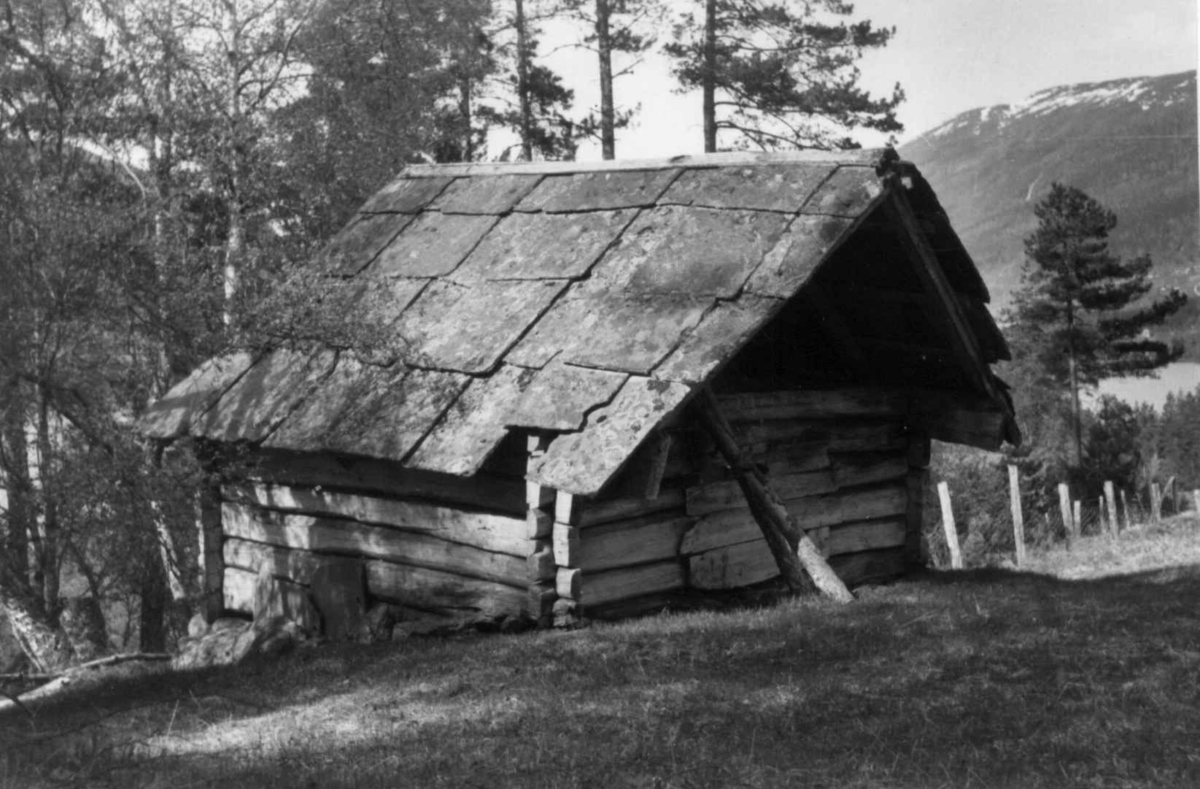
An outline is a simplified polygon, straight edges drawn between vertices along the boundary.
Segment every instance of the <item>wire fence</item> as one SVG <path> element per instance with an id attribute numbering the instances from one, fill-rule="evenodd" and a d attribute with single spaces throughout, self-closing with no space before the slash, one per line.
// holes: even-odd
<path id="1" fill-rule="evenodd" d="M 960 458 L 950 464 L 933 464 L 923 500 L 923 545 L 932 566 L 943 568 L 953 565 L 937 485 L 946 481 L 962 563 L 966 567 L 998 566 L 1012 562 L 1016 552 L 1013 509 L 1008 470 L 993 458 L 964 461 Z M 1111 532 L 1109 505 L 1103 495 L 1095 496 L 1070 490 L 1070 524 L 1065 519 L 1055 482 L 1034 476 L 1019 478 L 1025 548 L 1044 549 L 1070 543 L 1072 538 L 1096 536 Z M 1200 494 L 1175 483 L 1165 491 L 1146 485 L 1141 491 L 1113 487 L 1113 506 L 1116 512 L 1116 532 L 1155 523 L 1154 496 L 1159 496 L 1159 518 L 1194 511 L 1200 504 Z"/>

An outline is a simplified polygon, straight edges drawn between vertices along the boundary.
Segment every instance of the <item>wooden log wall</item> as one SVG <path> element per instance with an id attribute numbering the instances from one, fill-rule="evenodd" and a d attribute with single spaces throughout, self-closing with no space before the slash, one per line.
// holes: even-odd
<path id="1" fill-rule="evenodd" d="M 894 578 L 903 572 L 907 557 L 919 557 L 920 497 L 929 457 L 929 435 L 910 426 L 910 398 L 902 394 L 840 390 L 722 396 L 721 406 L 755 460 L 781 492 L 790 512 L 799 518 L 838 574 L 849 584 Z M 671 435 L 672 447 L 654 498 L 628 494 L 630 480 L 620 480 L 594 500 L 575 500 L 566 522 L 572 527 L 571 566 L 579 569 L 580 605 L 588 616 L 605 617 L 637 610 L 642 600 L 648 609 L 671 599 L 671 595 L 730 590 L 767 581 L 777 576 L 779 571 L 735 480 L 703 434 L 685 418 Z"/>
<path id="2" fill-rule="evenodd" d="M 464 479 L 410 472 L 390 464 L 268 452 L 248 467 L 248 481 L 222 485 L 220 506 L 223 537 L 222 598 L 226 609 L 250 612 L 256 571 L 264 565 L 278 578 L 307 587 L 322 564 L 349 556 L 363 560 L 369 597 L 433 616 L 467 619 L 527 616 L 537 619 L 550 613 L 555 570 L 549 544 L 552 491 L 528 486 L 523 479 L 530 453 L 522 436 L 519 448 L 503 447 L 476 478 Z"/>
<path id="3" fill-rule="evenodd" d="M 249 610 L 256 568 L 266 562 L 279 578 L 305 585 L 324 559 L 351 556 L 363 559 L 370 596 L 439 616 L 472 617 L 528 616 L 542 625 L 571 625 L 582 616 L 620 616 L 654 608 L 679 597 L 740 588 L 775 578 L 777 568 L 736 482 L 702 430 L 687 415 L 650 438 L 602 494 L 589 499 L 558 493 L 530 481 L 525 473 L 545 450 L 548 437 L 522 435 L 506 442 L 475 477 L 464 479 L 408 471 L 391 464 L 269 452 L 247 467 L 247 481 L 222 487 L 223 559 L 222 594 L 226 609 Z M 817 390 L 721 396 L 721 406 L 752 457 L 767 474 L 839 575 L 850 585 L 894 577 L 920 558 L 920 535 L 931 435 L 943 429 L 930 416 L 930 399 L 899 391 Z"/>

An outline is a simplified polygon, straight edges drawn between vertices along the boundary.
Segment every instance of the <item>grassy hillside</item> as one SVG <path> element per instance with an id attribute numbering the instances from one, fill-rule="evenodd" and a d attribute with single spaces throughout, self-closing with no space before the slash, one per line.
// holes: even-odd
<path id="1" fill-rule="evenodd" d="M 1055 180 L 1080 187 L 1116 212 L 1120 222 L 1111 239 L 1111 248 L 1123 257 L 1149 251 L 1154 261 L 1158 286 L 1185 288 L 1194 302 L 1173 320 L 1168 334 L 1190 338 L 1189 358 L 1200 359 L 1200 233 L 1200 177 L 1198 171 L 1196 80 L 1195 71 L 1174 75 L 1059 87 L 1035 94 L 1021 104 L 977 109 L 963 114 L 909 143 L 900 152 L 919 166 L 934 187 L 993 292 L 994 306 L 1002 306 L 1019 282 L 1024 237 L 1037 226 L 1031 208 Z"/>
<path id="2" fill-rule="evenodd" d="M 1159 528 L 1125 532 L 1119 543 L 1087 538 L 1071 552 L 1035 556 L 1033 566 L 1053 575 L 982 570 L 939 575 L 863 591 L 857 603 L 840 609 L 811 599 L 755 610 L 662 616 L 579 631 L 416 639 L 382 646 L 303 648 L 281 659 L 199 674 L 119 676 L 30 710 L 0 713 L 0 787 L 73 786 L 152 787 L 857 787 L 1194 787 L 1200 785 L 1200 536 L 1200 523 L 1188 515 Z M 1128 574 L 1105 577 L 1114 565 Z"/>

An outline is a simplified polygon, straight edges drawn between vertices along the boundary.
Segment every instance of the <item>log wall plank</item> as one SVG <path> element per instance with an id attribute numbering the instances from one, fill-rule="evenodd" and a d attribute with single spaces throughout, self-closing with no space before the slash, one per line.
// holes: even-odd
<path id="1" fill-rule="evenodd" d="M 281 486 L 227 484 L 221 491 L 229 503 L 246 504 L 269 510 L 341 518 L 434 536 L 447 541 L 473 546 L 484 550 L 522 556 L 527 554 L 527 523 L 525 519 L 466 510 L 433 504 L 367 496 L 325 489 Z"/>
<path id="2" fill-rule="evenodd" d="M 833 461 L 833 477 L 838 488 L 843 488 L 884 482 L 904 477 L 909 468 L 908 459 L 904 453 L 858 453 L 856 454 L 838 454 Z"/>
<path id="3" fill-rule="evenodd" d="M 903 515 L 907 508 L 907 494 L 905 485 L 900 483 L 785 501 L 786 508 L 807 531 L 840 524 Z M 684 536 L 680 545 L 680 553 L 684 555 L 696 554 L 719 547 L 751 541 L 762 535 L 747 506 L 740 509 L 718 512 L 702 517 Z"/>
<path id="4" fill-rule="evenodd" d="M 409 606 L 436 611 L 451 610 L 467 610 L 486 617 L 518 616 L 525 611 L 529 601 L 528 584 L 518 587 L 477 579 L 469 578 L 433 569 L 408 566 L 377 560 L 366 561 L 367 592 L 375 597 Z"/>
<path id="5" fill-rule="evenodd" d="M 418 498 L 524 517 L 527 509 L 523 481 L 481 473 L 468 478 L 404 468 L 392 462 L 277 451 L 263 451 L 256 454 L 246 471 L 248 478 L 278 485 L 342 488 L 405 498 Z"/>
<path id="6" fill-rule="evenodd" d="M 688 515 L 697 516 L 720 511 L 746 507 L 745 498 L 737 481 L 729 480 L 691 487 L 686 490 L 686 510 Z M 771 484 L 779 496 L 786 500 L 832 492 L 837 489 L 833 476 L 828 470 L 820 470 L 782 475 L 770 478 Z"/>
<path id="7" fill-rule="evenodd" d="M 683 563 L 677 559 L 661 562 L 586 574 L 582 590 L 582 601 L 585 606 L 599 606 L 623 599 L 683 588 L 685 584 Z"/>
<path id="8" fill-rule="evenodd" d="M 370 557 L 440 569 L 459 574 L 505 583 L 526 584 L 528 571 L 527 556 L 490 551 L 417 532 L 404 532 L 389 528 L 306 515 L 274 513 L 244 505 L 228 503 L 222 506 L 227 546 L 236 538 L 274 546 L 333 554 Z"/>
<path id="9" fill-rule="evenodd" d="M 683 513 L 685 493 L 682 488 L 660 490 L 659 496 L 649 500 L 631 497 L 600 501 L 588 501 L 582 504 L 574 517 L 580 527 L 585 528 L 619 520 L 623 520 L 673 510 Z"/>
<path id="10" fill-rule="evenodd" d="M 722 410 L 731 422 L 783 419 L 798 419 L 805 420 L 848 417 L 904 417 L 908 408 L 908 395 L 903 391 L 891 388 L 848 388 L 829 390 L 804 390 L 722 395 L 718 398 Z"/>
<path id="11" fill-rule="evenodd" d="M 707 590 L 730 589 L 758 583 L 779 576 L 780 570 L 765 540 L 761 536 L 756 540 L 720 548 L 690 557 L 688 576 L 690 586 L 697 589 Z"/>
<path id="12" fill-rule="evenodd" d="M 654 515 L 627 521 L 620 521 L 580 531 L 579 566 L 586 572 L 585 579 L 590 577 L 592 572 L 639 564 L 673 557 L 678 554 L 681 537 L 696 522 L 694 518 Z"/>

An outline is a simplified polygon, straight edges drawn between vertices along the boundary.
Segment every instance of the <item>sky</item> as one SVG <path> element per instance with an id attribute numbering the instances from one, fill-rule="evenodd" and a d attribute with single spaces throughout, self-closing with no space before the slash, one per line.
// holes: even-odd
<path id="1" fill-rule="evenodd" d="M 1197 68 L 1197 0 L 856 0 L 854 19 L 868 18 L 878 26 L 895 26 L 896 35 L 885 50 L 870 53 L 860 62 L 863 85 L 880 95 L 887 95 L 898 80 L 908 96 L 898 113 L 907 130 L 898 137 L 902 143 L 970 108 L 1016 102 L 1039 90 L 1063 84 L 1172 73 Z M 617 158 L 657 157 L 702 152 L 699 95 L 674 95 L 667 61 L 652 56 L 633 75 L 616 82 L 618 104 L 642 103 L 635 128 L 618 133 Z M 561 50 L 551 63 L 576 91 L 577 107 L 598 105 L 594 54 Z M 580 160 L 600 159 L 598 148 L 586 145 L 579 153 Z M 861 137 L 864 145 L 882 144 L 885 139 Z"/>

